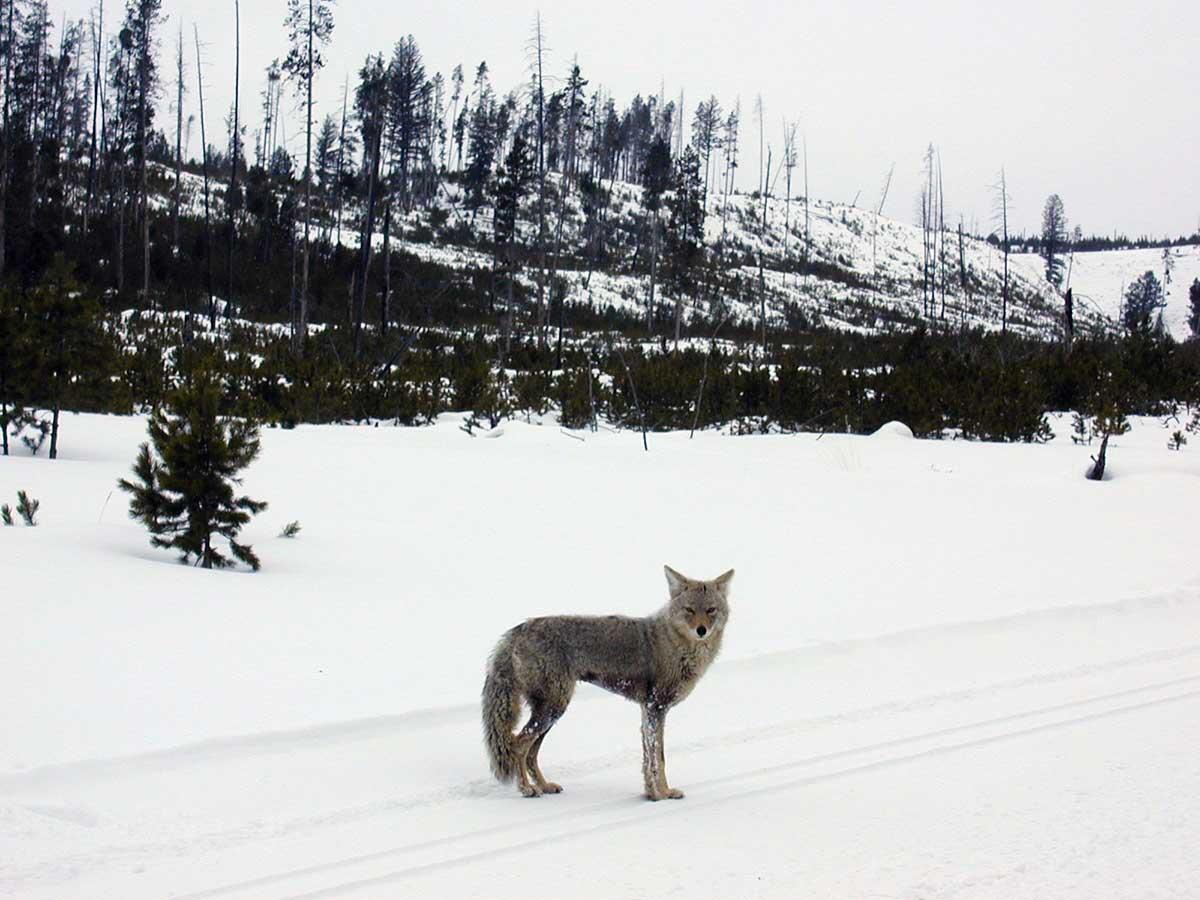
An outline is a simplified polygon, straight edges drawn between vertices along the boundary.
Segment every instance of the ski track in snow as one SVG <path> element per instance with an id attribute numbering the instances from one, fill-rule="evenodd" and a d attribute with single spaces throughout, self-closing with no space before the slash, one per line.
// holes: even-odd
<path id="1" fill-rule="evenodd" d="M 1200 813 L 1200 592 L 1185 531 L 1200 494 L 1194 457 L 1165 450 L 1160 423 L 1142 421 L 1113 448 L 1115 480 L 1088 486 L 1077 473 L 1089 447 L 1006 447 L 906 440 L 655 436 L 651 455 L 620 433 L 564 442 L 552 430 L 513 423 L 501 441 L 473 442 L 450 423 L 419 431 L 331 428 L 264 435 L 277 480 L 266 496 L 284 520 L 308 490 L 338 501 L 300 509 L 307 527 L 301 541 L 267 544 L 264 573 L 207 575 L 167 564 L 131 525 L 95 520 L 141 435 L 138 421 L 82 416 L 68 424 L 93 431 L 74 460 L 0 462 L 0 494 L 25 484 L 46 501 L 43 527 L 0 534 L 16 564 L 1 608 L 17 625 L 0 636 L 0 674 L 14 687 L 0 707 L 10 723 L 0 774 L 0 896 L 32 900 L 105 897 L 161 900 L 402 897 L 741 897 L 1067 898 L 1200 896 Z M 547 742 L 542 763 L 567 792 L 531 802 L 488 777 L 478 729 L 482 650 L 504 624 L 549 607 L 578 613 L 610 600 L 608 588 L 543 597 L 494 561 L 532 542 L 550 562 L 546 581 L 571 584 L 592 551 L 571 550 L 548 525 L 581 501 L 593 512 L 580 541 L 679 543 L 676 530 L 711 558 L 736 546 L 738 571 L 727 652 L 667 723 L 667 768 L 684 801 L 642 801 L 636 707 L 585 684 Z M 308 556 L 346 555 L 396 519 L 391 506 L 412 504 L 436 522 L 402 533 L 421 561 L 449 582 L 398 596 L 381 543 L 334 574 L 304 567 Z M 496 499 L 524 512 L 517 530 L 479 513 L 485 474 L 504 465 L 519 484 L 556 483 L 570 470 L 586 481 L 559 511 L 554 492 L 520 491 Z M 334 463 L 368 448 L 394 453 L 402 472 L 444 466 L 458 480 L 430 486 L 403 477 L 362 494 L 362 470 Z M 663 515 L 663 531 L 629 530 L 626 495 Z M 438 548 L 453 526 L 483 559 L 466 562 Z M 485 590 L 468 593 L 452 565 L 490 572 Z M 621 551 L 603 582 L 644 567 Z M 703 475 L 712 481 L 692 507 L 686 485 Z M 736 523 L 714 535 L 708 507 L 722 501 L 716 521 Z M 1012 494 L 1033 507 L 1019 514 L 1005 504 Z M 227 586 L 233 602 L 220 604 L 211 585 Z M 990 529 L 971 501 L 1002 521 Z M 339 505 L 348 493 L 361 498 L 351 513 Z M 457 591 L 462 603 L 429 603 Z"/>

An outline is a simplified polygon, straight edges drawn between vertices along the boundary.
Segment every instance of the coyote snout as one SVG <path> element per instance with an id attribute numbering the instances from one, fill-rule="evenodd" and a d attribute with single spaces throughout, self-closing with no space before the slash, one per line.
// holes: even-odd
<path id="1" fill-rule="evenodd" d="M 560 786 L 544 779 L 537 758 L 547 733 L 565 712 L 578 680 L 590 682 L 641 704 L 642 710 L 643 776 L 648 799 L 682 798 L 683 793 L 667 786 L 663 740 L 666 711 L 687 697 L 718 653 L 728 617 L 728 597 L 733 569 L 710 581 L 692 580 L 665 566 L 669 590 L 669 603 L 657 613 L 647 618 L 563 616 L 530 619 L 508 631 L 491 654 L 483 692 L 483 726 L 493 773 L 503 782 L 515 777 L 524 796 L 561 792 Z M 529 706 L 529 719 L 518 734 L 513 734 L 523 701 Z"/>

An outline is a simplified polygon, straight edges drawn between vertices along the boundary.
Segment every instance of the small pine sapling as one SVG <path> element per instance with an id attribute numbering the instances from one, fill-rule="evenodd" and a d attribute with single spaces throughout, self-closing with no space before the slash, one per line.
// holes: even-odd
<path id="1" fill-rule="evenodd" d="M 40 501 L 29 497 L 29 496 L 23 489 L 18 492 L 18 504 L 16 509 L 26 526 L 33 527 L 37 526 L 36 517 L 37 513 L 40 507 Z"/>
<path id="2" fill-rule="evenodd" d="M 1073 416 L 1071 440 L 1078 445 L 1090 445 L 1092 438 L 1092 432 L 1089 421 L 1089 417 L 1080 412 L 1075 412 Z"/>
<path id="3" fill-rule="evenodd" d="M 297 520 L 293 520 L 285 525 L 280 533 L 280 537 L 289 539 L 294 538 L 299 534 L 302 529 L 301 523 Z"/>
<path id="4" fill-rule="evenodd" d="M 1169 450 L 1179 451 L 1183 446 L 1187 444 L 1187 438 L 1181 430 L 1176 430 L 1171 436 L 1167 445 Z"/>
<path id="5" fill-rule="evenodd" d="M 9 504 L 5 503 L 5 504 L 0 505 L 0 522 L 2 522 L 4 526 L 14 526 L 13 510 Z"/>
<path id="6" fill-rule="evenodd" d="M 133 467 L 136 483 L 120 478 L 118 487 L 132 494 L 130 517 L 142 522 L 150 532 L 152 546 L 179 550 L 181 563 L 194 560 L 202 568 L 224 568 L 233 564 L 215 545 L 214 538 L 225 538 L 232 556 L 257 571 L 261 564 L 251 547 L 235 540 L 241 528 L 268 504 L 235 495 L 234 488 L 242 482 L 239 473 L 257 457 L 260 449 L 258 426 L 250 421 L 220 416 L 221 392 L 215 375 L 202 370 L 194 375 L 190 384 L 171 393 L 166 408 L 155 411 L 148 426 L 153 449 L 144 442 Z"/>

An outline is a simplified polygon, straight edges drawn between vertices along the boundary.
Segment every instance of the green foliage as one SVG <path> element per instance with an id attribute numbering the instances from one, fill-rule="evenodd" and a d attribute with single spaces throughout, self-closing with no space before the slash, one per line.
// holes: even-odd
<path id="1" fill-rule="evenodd" d="M 703 257 L 705 212 L 700 161 L 696 151 L 689 145 L 676 162 L 672 193 L 668 201 L 669 217 L 666 238 L 666 286 L 679 298 L 690 296 L 695 292 L 695 272 Z"/>
<path id="2" fill-rule="evenodd" d="M 1046 263 L 1045 273 L 1047 281 L 1059 288 L 1062 284 L 1064 263 L 1062 258 L 1067 242 L 1067 222 L 1062 201 L 1058 194 L 1052 194 L 1047 199 L 1043 212 L 1041 251 Z"/>
<path id="3" fill-rule="evenodd" d="M 227 540 L 231 556 L 257 571 L 261 564 L 250 546 L 238 543 L 236 536 L 251 517 L 266 508 L 266 503 L 235 495 L 234 488 L 241 483 L 239 473 L 257 457 L 260 447 L 257 425 L 250 421 L 221 416 L 221 392 L 218 377 L 204 367 L 193 373 L 188 383 L 170 393 L 166 407 L 155 411 L 148 426 L 153 452 L 149 443 L 142 444 L 133 468 L 136 481 L 119 479 L 118 486 L 131 494 L 130 515 L 148 528 L 153 546 L 177 550 L 183 563 L 194 559 L 203 568 L 226 567 L 233 563 L 213 542 L 217 537 Z"/>
<path id="4" fill-rule="evenodd" d="M 0 506 L 0 521 L 5 526 L 11 527 L 15 525 L 12 508 L 9 504 L 5 503 Z"/>
<path id="5" fill-rule="evenodd" d="M 285 525 L 280 533 L 280 537 L 290 539 L 294 538 L 299 534 L 302 529 L 301 523 L 297 520 L 293 520 Z"/>
<path id="6" fill-rule="evenodd" d="M 18 503 L 16 510 L 19 515 L 26 526 L 33 527 L 37 525 L 36 516 L 40 507 L 40 501 L 32 498 L 23 490 L 18 490 Z"/>
<path id="7" fill-rule="evenodd" d="M 1193 282 L 1189 289 L 1189 314 L 1187 320 L 1192 339 L 1200 338 L 1200 278 L 1196 278 Z"/>
<path id="8" fill-rule="evenodd" d="M 1153 271 L 1148 270 L 1127 287 L 1121 314 L 1122 323 L 1128 334 L 1143 337 L 1149 336 L 1155 329 L 1156 317 L 1165 305 L 1163 287 Z"/>

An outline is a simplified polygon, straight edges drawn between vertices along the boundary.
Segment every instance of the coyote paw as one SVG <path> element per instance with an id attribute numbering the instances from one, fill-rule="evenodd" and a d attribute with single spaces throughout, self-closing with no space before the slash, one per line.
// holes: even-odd
<path id="1" fill-rule="evenodd" d="M 647 792 L 646 797 L 652 801 L 658 801 L 664 799 L 682 799 L 685 795 L 680 789 L 669 789 L 661 792 Z"/>
<path id="2" fill-rule="evenodd" d="M 543 784 L 539 785 L 542 792 L 548 794 L 556 794 L 561 793 L 563 789 L 559 784 L 552 782 L 546 782 Z"/>
<path id="3" fill-rule="evenodd" d="M 532 785 L 521 785 L 519 789 L 523 796 L 532 798 L 535 797 L 540 797 L 542 794 L 542 790 L 536 786 Z"/>

